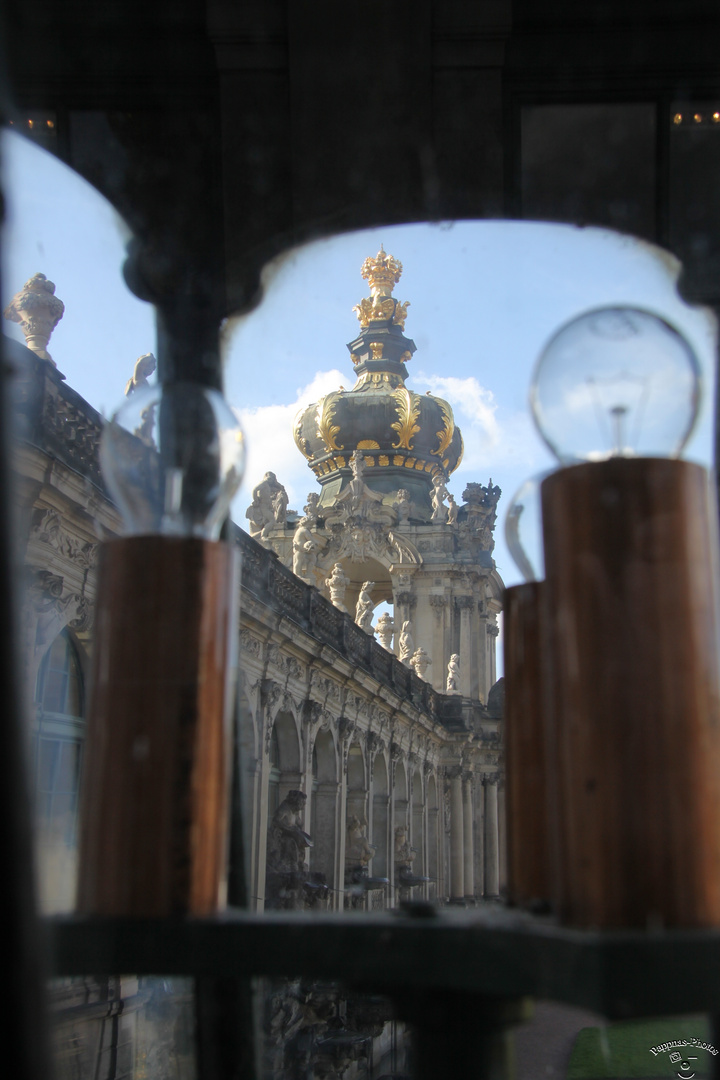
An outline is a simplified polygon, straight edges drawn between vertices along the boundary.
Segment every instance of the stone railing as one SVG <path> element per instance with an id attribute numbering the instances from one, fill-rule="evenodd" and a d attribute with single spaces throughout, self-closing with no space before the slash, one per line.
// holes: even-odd
<path id="1" fill-rule="evenodd" d="M 4 358 L 12 370 L 12 403 L 16 437 L 35 446 L 87 478 L 105 493 L 105 487 L 99 467 L 99 446 L 103 421 L 101 415 L 67 384 L 51 362 L 41 359 L 30 350 L 11 339 L 4 338 L 3 343 Z"/>
<path id="2" fill-rule="evenodd" d="M 242 554 L 242 584 L 252 595 L 307 631 L 312 637 L 329 645 L 353 664 L 413 703 L 452 731 L 470 730 L 472 718 L 488 719 L 490 714 L 479 702 L 470 702 L 458 696 L 442 695 L 359 627 L 349 615 L 338 610 L 315 588 L 305 583 L 282 564 L 275 553 L 263 546 L 234 524 L 232 535 Z"/>

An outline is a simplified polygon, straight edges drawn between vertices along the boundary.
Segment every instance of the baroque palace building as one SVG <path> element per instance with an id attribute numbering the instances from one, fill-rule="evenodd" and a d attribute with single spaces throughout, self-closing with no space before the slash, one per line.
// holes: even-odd
<path id="1" fill-rule="evenodd" d="M 499 487 L 469 483 L 458 506 L 446 486 L 462 455 L 462 439 L 447 401 L 408 389 L 406 365 L 416 348 L 404 332 L 406 306 L 391 295 L 403 267 L 383 251 L 362 266 L 372 294 L 358 304 L 359 334 L 348 346 L 357 380 L 353 390 L 333 392 L 297 416 L 294 439 L 319 483 L 300 516 L 288 510 L 285 489 L 271 472 L 255 487 L 247 516 L 250 533 L 230 524 L 229 536 L 242 550 L 237 709 L 242 766 L 236 778 L 236 803 L 245 826 L 231 838 L 230 901 L 260 909 L 316 908 L 375 910 L 415 901 L 466 904 L 499 897 L 503 883 L 502 683 L 495 683 L 495 650 L 502 586 L 491 555 Z M 32 728 L 42 905 L 49 912 L 73 910 L 75 888 L 77 820 L 85 725 L 86 679 L 92 647 L 98 539 L 118 534 L 121 520 L 106 491 L 97 459 L 103 419 L 64 379 L 47 352 L 48 338 L 64 312 L 51 283 L 38 273 L 19 291 L 5 315 L 21 323 L 29 347 L 5 341 L 14 372 L 16 431 L 14 458 L 16 521 L 25 586 L 22 614 L 23 665 Z M 82 1024 L 82 1077 L 103 1054 L 105 1015 L 74 982 L 59 991 L 58 1008 L 72 1009 L 63 1038 L 69 1046 Z M 117 987 L 132 1045 L 143 1017 L 144 993 L 125 979 Z M 353 1051 L 363 1031 L 381 1059 L 389 1027 L 376 1016 L 355 1021 Z M 281 989 L 280 1029 L 269 1026 L 280 1048 L 289 1040 L 288 995 Z M 139 359 L 126 393 L 147 377 L 152 357 Z M 281 1053 L 270 1069 L 277 1076 L 288 1068 Z M 333 1075 L 351 1077 L 350 1058 Z"/>

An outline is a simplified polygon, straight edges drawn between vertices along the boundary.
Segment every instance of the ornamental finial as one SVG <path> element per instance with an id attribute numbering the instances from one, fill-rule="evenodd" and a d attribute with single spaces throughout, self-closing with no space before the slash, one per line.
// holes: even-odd
<path id="1" fill-rule="evenodd" d="M 25 284 L 22 290 L 13 297 L 4 312 L 4 318 L 19 323 L 26 339 L 26 346 L 43 359 L 54 362 L 47 350 L 49 339 L 55 327 L 64 314 L 64 304 L 55 295 L 55 284 L 42 273 L 36 273 Z"/>
<path id="2" fill-rule="evenodd" d="M 370 282 L 371 294 L 373 298 L 386 297 L 391 294 L 395 284 L 399 282 L 403 270 L 402 263 L 391 255 L 386 254 L 382 245 L 376 256 L 366 258 L 361 269 L 362 277 Z"/>

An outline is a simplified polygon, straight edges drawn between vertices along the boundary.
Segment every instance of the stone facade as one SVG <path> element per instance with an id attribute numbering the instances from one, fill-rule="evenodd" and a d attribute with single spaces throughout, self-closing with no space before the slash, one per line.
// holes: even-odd
<path id="1" fill-rule="evenodd" d="M 342 535 L 326 570 L 310 584 L 291 571 L 294 526 L 279 514 L 268 521 L 263 543 L 234 526 L 229 539 L 241 548 L 243 567 L 238 629 L 237 717 L 244 766 L 240 780 L 242 814 L 232 824 L 244 832 L 248 876 L 242 888 L 254 909 L 295 907 L 375 911 L 413 901 L 472 903 L 497 896 L 501 885 L 501 717 L 481 703 L 493 676 L 491 664 L 460 693 L 446 694 L 442 661 L 430 683 L 392 651 L 392 627 L 379 641 L 356 625 L 352 580 L 343 603 L 333 603 L 325 582 L 342 556 Z M 68 386 L 51 361 L 10 342 L 5 352 L 15 372 L 15 514 L 24 587 L 22 609 L 23 661 L 38 810 L 38 847 L 42 908 L 47 912 L 71 911 L 74 906 L 79 782 L 85 726 L 85 686 L 92 646 L 98 543 L 120 532 L 120 518 L 104 487 L 97 460 L 102 417 Z M 109 1051 L 146 1064 L 148 1077 L 192 1076 L 192 1043 L 177 1042 L 177 1031 L 189 1030 L 191 991 L 183 982 L 122 977 L 69 983 L 53 991 L 58 1024 L 55 1035 L 58 1056 L 73 1061 L 74 1075 L 90 1076 Z M 352 542 L 375 545 L 395 591 L 396 611 L 414 618 L 416 652 L 425 641 L 443 661 L 469 640 L 482 643 L 499 605 L 499 585 L 491 561 L 458 566 L 455 534 L 451 525 L 402 521 L 390 528 L 382 521 Z M 368 1062 L 404 1061 L 407 1036 L 384 1000 L 343 995 L 339 989 L 300 982 L 266 987 L 265 1008 L 269 1076 L 305 1076 L 310 1059 L 317 1075 L 351 1078 L 367 1075 Z M 272 835 L 290 792 L 303 793 L 285 824 L 307 836 L 312 846 L 298 845 L 296 878 L 291 883 L 274 873 Z M 230 881 L 243 879 L 245 868 L 234 866 Z M 435 576 L 441 571 L 448 585 L 438 589 Z M 430 537 L 433 550 L 418 552 Z M 396 619 L 396 650 L 402 625 Z"/>

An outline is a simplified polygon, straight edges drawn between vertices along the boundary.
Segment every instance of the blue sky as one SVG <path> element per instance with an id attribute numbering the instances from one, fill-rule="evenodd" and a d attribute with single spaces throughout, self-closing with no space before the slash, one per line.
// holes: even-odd
<path id="1" fill-rule="evenodd" d="M 346 344 L 356 336 L 358 324 L 352 308 L 369 290 L 359 271 L 365 256 L 376 253 L 381 243 L 404 264 L 404 273 L 394 295 L 410 303 L 405 333 L 417 343 L 407 385 L 422 394 L 428 389 L 450 401 L 465 441 L 465 458 L 448 485 L 459 503 L 466 482 L 494 480 L 503 490 L 496 533 L 498 569 L 508 585 L 520 579 L 505 546 L 502 527 L 505 509 L 519 484 L 554 461 L 535 431 L 527 405 L 531 373 L 544 344 L 564 322 L 592 307 L 615 303 L 633 304 L 661 314 L 685 333 L 699 355 L 705 379 L 701 417 L 685 456 L 705 464 L 711 462 L 714 346 L 714 322 L 707 312 L 684 305 L 673 288 L 679 267 L 671 257 L 640 241 L 597 229 L 536 223 L 491 221 L 398 226 L 345 235 L 295 250 L 266 269 L 266 299 L 251 315 L 229 321 L 224 329 L 226 396 L 242 417 L 248 440 L 247 477 L 233 508 L 233 517 L 242 525 L 251 487 L 271 468 L 289 491 L 291 508 L 301 509 L 308 491 L 317 489 L 313 475 L 292 441 L 291 425 L 297 409 L 342 384 L 348 390 L 355 382 Z M 70 384 L 107 415 L 119 404 L 136 358 L 155 347 L 154 312 L 126 290 L 121 271 L 127 232 L 112 208 L 88 185 L 59 162 L 15 133 L 3 134 L 4 184 L 9 209 L 4 241 L 3 306 L 33 273 L 41 271 L 54 281 L 67 310 L 51 341 L 49 350 Z M 18 327 L 5 321 L 5 333 L 23 339 Z"/>

